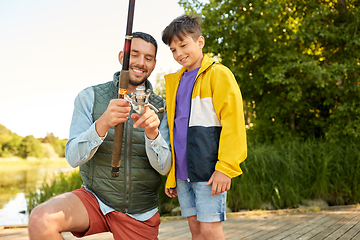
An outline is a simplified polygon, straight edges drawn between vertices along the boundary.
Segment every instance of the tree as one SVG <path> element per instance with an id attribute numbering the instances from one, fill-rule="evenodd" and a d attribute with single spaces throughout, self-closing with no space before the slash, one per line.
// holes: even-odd
<path id="1" fill-rule="evenodd" d="M 68 139 L 61 139 L 61 140 L 57 137 L 55 137 L 53 133 L 47 133 L 46 137 L 42 139 L 40 139 L 42 143 L 49 143 L 54 149 L 57 154 L 61 157 L 65 157 L 65 147 L 67 140 Z"/>
<path id="2" fill-rule="evenodd" d="M 40 141 L 36 139 L 33 135 L 29 135 L 29 136 L 24 137 L 20 145 L 19 150 L 19 156 L 23 158 L 26 158 L 30 156 L 39 158 L 43 158 L 45 155 L 45 153 Z"/>
<path id="3" fill-rule="evenodd" d="M 7 157 L 16 156 L 18 153 L 18 149 L 22 140 L 22 137 L 12 132 L 4 126 L 0 124 L 0 157 Z"/>
<path id="4" fill-rule="evenodd" d="M 359 74 L 360 70 L 360 13 L 358 0 L 317 0 L 313 1 L 295 0 L 212 0 L 205 4 L 197 0 L 180 0 L 179 3 L 189 12 L 196 12 L 202 15 L 202 24 L 203 34 L 206 40 L 204 51 L 212 54 L 233 71 L 242 91 L 246 107 L 255 126 L 252 130 L 261 132 L 261 136 L 269 137 L 282 136 L 289 134 L 307 137 L 311 135 L 317 137 L 326 137 L 330 139 L 338 139 L 344 137 L 359 138 L 360 114 Z"/>
<path id="5" fill-rule="evenodd" d="M 4 126 L 0 124 L 0 144 L 1 146 L 5 144 L 6 143 L 11 140 L 13 133 L 8 129 Z"/>
<path id="6" fill-rule="evenodd" d="M 164 100 L 166 96 L 165 82 L 164 77 L 165 73 L 158 73 L 156 78 L 156 82 L 154 88 L 154 92 L 158 95 L 162 97 Z"/>
<path id="7" fill-rule="evenodd" d="M 13 134 L 12 138 L 4 144 L 2 148 L 3 152 L 4 152 L 3 157 L 17 156 L 19 153 L 19 149 L 23 139 L 24 138 L 16 134 Z"/>

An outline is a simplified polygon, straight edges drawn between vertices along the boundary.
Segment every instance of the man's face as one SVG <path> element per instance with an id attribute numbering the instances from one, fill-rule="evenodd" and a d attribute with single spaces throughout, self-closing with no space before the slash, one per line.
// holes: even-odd
<path id="1" fill-rule="evenodd" d="M 154 69 L 156 63 L 155 54 L 155 46 L 151 43 L 147 42 L 140 38 L 133 38 L 131 42 L 131 47 L 129 67 L 129 73 L 130 77 L 129 84 L 136 86 L 143 84 L 150 75 Z M 120 53 L 120 63 L 122 64 L 123 59 L 123 55 L 124 54 Z"/>

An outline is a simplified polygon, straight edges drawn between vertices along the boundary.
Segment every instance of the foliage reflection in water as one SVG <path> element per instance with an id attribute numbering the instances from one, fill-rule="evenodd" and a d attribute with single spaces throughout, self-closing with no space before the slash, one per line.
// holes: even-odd
<path id="1" fill-rule="evenodd" d="M 0 225 L 8 225 L 27 224 L 28 220 L 27 204 L 26 200 L 27 194 L 31 189 L 35 189 L 41 186 L 45 181 L 48 182 L 61 172 L 66 172 L 73 169 L 69 167 L 53 167 L 51 168 L 34 168 L 17 170 L 13 168 L 0 169 Z"/>

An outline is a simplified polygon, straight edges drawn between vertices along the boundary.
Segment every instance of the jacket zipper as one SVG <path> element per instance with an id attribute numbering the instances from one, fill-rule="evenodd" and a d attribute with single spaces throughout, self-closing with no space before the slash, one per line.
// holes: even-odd
<path id="1" fill-rule="evenodd" d="M 191 110 L 191 106 L 192 106 L 191 102 L 194 89 L 194 87 L 199 77 L 205 72 L 213 65 L 216 63 L 214 62 L 199 74 L 198 75 L 196 78 L 192 87 L 192 89 L 190 97 L 190 104 L 189 111 L 188 122 L 187 127 L 188 125 L 187 131 L 187 135 L 188 136 L 189 126 Z M 188 137 L 187 137 L 186 137 L 186 155 L 187 157 L 188 147 Z M 188 172 L 188 177 L 187 182 L 190 182 L 191 180 L 189 176 L 190 176 L 189 173 L 189 169 Z M 188 158 L 186 158 L 187 160 L 188 161 Z M 188 162 L 187 164 L 188 167 Z"/>

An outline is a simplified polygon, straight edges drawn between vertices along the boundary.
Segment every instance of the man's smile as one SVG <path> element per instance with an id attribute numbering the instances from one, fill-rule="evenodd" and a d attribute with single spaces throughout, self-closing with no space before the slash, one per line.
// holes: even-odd
<path id="1" fill-rule="evenodd" d="M 137 75 L 142 75 L 147 71 L 139 68 L 132 67 L 134 68 L 131 68 L 133 72 Z"/>

